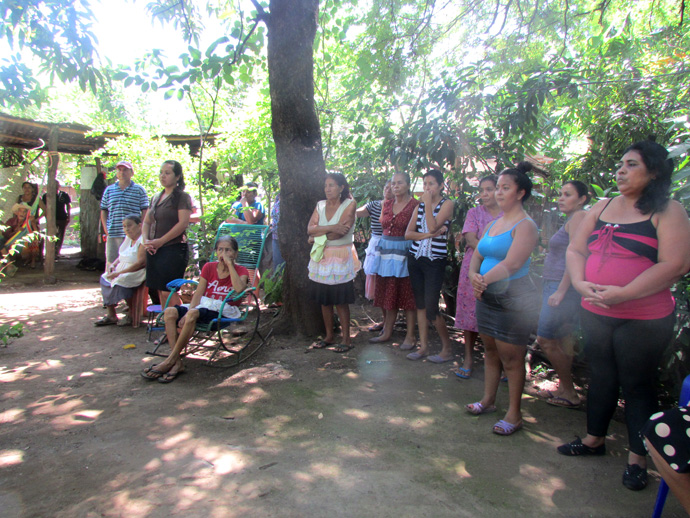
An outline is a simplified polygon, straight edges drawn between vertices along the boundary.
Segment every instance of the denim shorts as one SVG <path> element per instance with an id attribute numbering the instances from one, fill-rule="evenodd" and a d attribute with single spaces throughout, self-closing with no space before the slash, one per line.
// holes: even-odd
<path id="1" fill-rule="evenodd" d="M 197 320 L 197 324 L 209 324 L 214 320 L 218 318 L 219 312 L 211 310 L 207 308 L 198 308 L 199 316 Z M 178 312 L 178 316 L 177 323 L 188 313 L 189 309 L 187 306 L 176 305 L 175 307 Z"/>
<path id="2" fill-rule="evenodd" d="M 581 309 L 581 296 L 571 285 L 560 304 L 555 307 L 549 306 L 548 300 L 551 295 L 556 292 L 560 281 L 550 280 L 543 280 L 543 286 L 542 303 L 537 333 L 541 337 L 548 339 L 559 339 L 574 334 L 579 324 L 579 316 Z"/>

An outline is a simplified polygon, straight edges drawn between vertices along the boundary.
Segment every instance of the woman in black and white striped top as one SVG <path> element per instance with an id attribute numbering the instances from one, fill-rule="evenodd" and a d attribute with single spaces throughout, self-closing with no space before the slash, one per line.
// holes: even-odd
<path id="1" fill-rule="evenodd" d="M 383 192 L 384 200 L 371 200 L 364 206 L 357 209 L 356 214 L 357 218 L 370 217 L 371 234 L 369 243 L 365 253 L 365 259 L 363 264 L 363 268 L 366 276 L 365 289 L 365 297 L 369 300 L 373 302 L 375 291 L 376 272 L 372 270 L 377 253 L 376 249 L 383 233 L 382 227 L 380 223 L 380 218 L 383 202 L 388 199 L 392 199 L 391 182 L 389 181 L 385 184 Z M 367 329 L 371 332 L 380 332 L 383 328 L 383 314 L 380 323 L 375 323 Z"/>
<path id="2" fill-rule="evenodd" d="M 443 175 L 439 170 L 431 169 L 423 177 L 424 193 L 417 211 L 417 216 L 411 219 L 404 238 L 413 240 L 408 259 L 408 267 L 415 299 L 420 337 L 420 348 L 406 357 L 411 360 L 418 360 L 428 356 L 428 320 L 433 322 L 442 342 L 442 349 L 439 354 L 427 357 L 432 363 L 443 363 L 453 358 L 452 346 L 444 319 L 440 314 L 438 304 L 447 261 L 447 235 L 455 203 L 443 196 Z"/>

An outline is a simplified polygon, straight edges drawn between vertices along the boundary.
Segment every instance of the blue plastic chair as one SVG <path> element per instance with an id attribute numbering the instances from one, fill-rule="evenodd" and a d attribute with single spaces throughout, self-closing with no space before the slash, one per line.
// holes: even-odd
<path id="1" fill-rule="evenodd" d="M 657 497 L 653 513 L 652 518 L 661 518 L 663 510 L 669 490 L 667 483 L 662 479 L 659 486 Z M 690 374 L 684 379 L 679 400 L 679 406 L 690 406 Z"/>

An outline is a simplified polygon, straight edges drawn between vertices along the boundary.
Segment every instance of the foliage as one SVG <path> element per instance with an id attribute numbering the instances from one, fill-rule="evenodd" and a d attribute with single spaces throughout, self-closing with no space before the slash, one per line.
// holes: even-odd
<path id="1" fill-rule="evenodd" d="M 23 330 L 23 323 L 17 323 L 13 325 L 5 324 L 0 325 L 0 340 L 6 347 L 12 339 L 21 337 L 24 335 Z"/>
<path id="2" fill-rule="evenodd" d="M 234 186 L 228 185 L 226 186 L 221 186 L 217 192 L 210 191 L 206 191 L 207 197 L 204 214 L 201 217 L 203 223 L 203 227 L 199 225 L 193 225 L 189 227 L 190 237 L 197 245 L 199 257 L 201 259 L 209 260 L 212 254 L 215 241 L 215 234 L 220 225 L 231 215 L 231 206 L 238 198 L 239 191 Z"/>
<path id="3" fill-rule="evenodd" d="M 43 0 L 39 2 L 24 0 L 0 0 L 0 38 L 5 40 L 14 54 L 0 60 L 0 80 L 2 84 L 0 91 L 0 106 L 40 104 L 45 101 L 45 93 L 38 81 L 34 72 L 26 63 L 23 51 L 29 51 L 37 61 L 39 72 L 46 73 L 52 81 L 56 79 L 64 83 L 77 82 L 83 92 L 89 89 L 95 92 L 102 76 L 96 66 L 95 36 L 91 29 L 93 15 L 86 0 L 66 2 L 59 0 Z"/>
<path id="4" fill-rule="evenodd" d="M 104 166 L 114 168 L 115 164 L 121 160 L 126 160 L 132 163 L 134 170 L 133 180 L 144 187 L 150 197 L 161 189 L 158 178 L 161 165 L 165 160 L 176 160 L 182 164 L 185 175 L 186 191 L 194 196 L 195 177 L 190 173 L 196 170 L 196 160 L 190 156 L 187 148 L 180 146 L 173 146 L 164 139 L 151 135 L 127 135 L 109 140 L 105 147 L 93 155 L 100 157 Z"/>
<path id="5" fill-rule="evenodd" d="M 283 301 L 283 279 L 285 264 L 284 262 L 275 269 L 265 273 L 260 281 L 260 287 L 263 291 L 263 302 L 268 305 L 282 303 Z"/>

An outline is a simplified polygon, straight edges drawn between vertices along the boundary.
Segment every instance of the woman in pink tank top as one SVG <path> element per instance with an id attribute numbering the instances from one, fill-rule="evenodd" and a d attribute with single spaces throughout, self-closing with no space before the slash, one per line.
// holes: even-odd
<path id="1" fill-rule="evenodd" d="M 629 444 L 627 464 L 622 481 L 629 490 L 642 490 L 647 484 L 647 459 L 640 433 L 648 418 L 657 410 L 656 375 L 663 352 L 672 340 L 675 313 L 670 287 L 690 269 L 690 223 L 684 207 L 669 198 L 673 164 L 666 149 L 652 141 L 637 142 L 626 150 L 616 174 L 616 181 L 620 196 L 599 201 L 585 217 L 566 253 L 568 271 L 573 286 L 582 296 L 581 322 L 590 374 L 587 402 L 587 436 L 559 446 L 559 453 L 570 456 L 605 455 L 605 438 L 621 392 L 625 403 L 625 414 Z"/>

